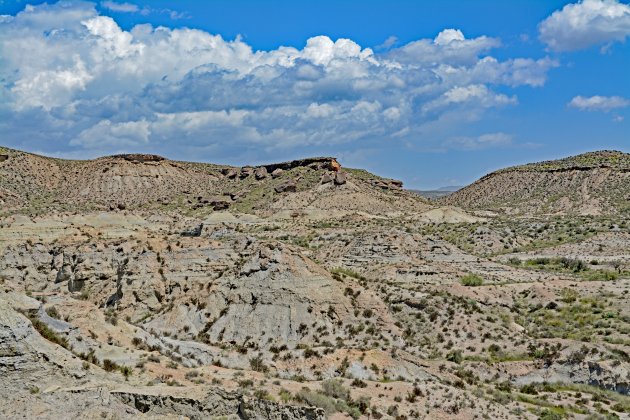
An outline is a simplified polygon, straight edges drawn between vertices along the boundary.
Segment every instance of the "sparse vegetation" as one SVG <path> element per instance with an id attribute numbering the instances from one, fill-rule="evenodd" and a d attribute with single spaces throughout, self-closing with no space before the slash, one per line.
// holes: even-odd
<path id="1" fill-rule="evenodd" d="M 620 418 L 630 413 L 630 401 L 623 393 L 630 359 L 629 264 L 626 257 L 630 244 L 630 219 L 602 208 L 599 216 L 564 215 L 556 209 L 573 196 L 531 190 L 545 199 L 535 204 L 545 212 L 531 212 L 527 202 L 519 201 L 521 213 L 504 213 L 490 202 L 485 212 L 453 211 L 453 220 L 433 219 L 433 213 L 445 213 L 384 179 L 360 170 L 344 170 L 349 185 L 334 184 L 335 171 L 315 165 L 289 169 L 259 179 L 235 169 L 172 161 L 166 168 L 153 161 L 147 182 L 157 179 L 155 203 L 100 203 L 89 211 L 78 202 L 75 215 L 55 214 L 53 230 L 45 218 L 31 218 L 27 229 L 9 219 L 0 219 L 0 238 L 4 254 L 0 286 L 13 305 L 35 308 L 41 303 L 52 320 L 24 311 L 41 337 L 74 353 L 45 344 L 32 359 L 62 375 L 64 387 L 98 379 L 105 369 L 108 385 L 148 386 L 154 395 L 174 395 L 179 404 L 205 404 L 196 397 L 220 388 L 235 404 L 239 398 L 277 410 L 284 405 L 318 406 L 329 416 L 338 412 L 350 417 L 407 419 L 440 417 L 459 418 Z M 25 371 L 19 398 L 54 400 L 57 390 L 38 398 L 40 382 Z M 596 379 L 600 387 L 571 383 L 549 383 L 544 380 L 582 381 L 586 374 Z M 28 200 L 57 209 L 54 194 Z M 294 180 L 298 194 L 274 189 L 287 180 Z M 64 162 L 67 181 L 83 164 Z M 124 170 L 106 158 L 108 168 L 104 175 Z M 23 339 L 30 345 L 42 340 L 34 334 Z M 128 165 L 142 175 L 144 167 L 136 162 Z M 210 203 L 217 201 L 228 207 L 217 211 Z M 165 387 L 183 387 L 180 392 L 166 393 Z M 182 178 L 168 177 L 174 167 Z M 72 281 L 64 273 L 71 265 Z"/>

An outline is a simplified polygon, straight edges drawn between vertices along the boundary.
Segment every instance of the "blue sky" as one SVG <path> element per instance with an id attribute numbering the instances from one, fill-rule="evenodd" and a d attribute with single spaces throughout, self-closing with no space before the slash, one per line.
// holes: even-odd
<path id="1" fill-rule="evenodd" d="M 410 189 L 469 183 L 491 170 L 514 164 L 556 158 L 591 150 L 616 149 L 629 152 L 630 132 L 630 5 L 619 0 L 551 1 L 369 1 L 168 1 L 33 2 L 0 0 L 0 144 L 59 157 L 80 158 L 126 152 L 153 152 L 177 159 L 236 164 L 256 164 L 313 155 L 335 155 L 347 166 L 362 167 L 384 176 L 402 179 Z"/>

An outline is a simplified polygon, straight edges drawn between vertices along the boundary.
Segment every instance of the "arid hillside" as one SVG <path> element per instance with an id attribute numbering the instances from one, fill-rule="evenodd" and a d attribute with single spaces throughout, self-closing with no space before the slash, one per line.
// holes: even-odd
<path id="1" fill-rule="evenodd" d="M 497 211 L 443 207 L 402 189 L 401 183 L 360 170 L 343 168 L 334 158 L 314 158 L 254 167 L 232 167 L 171 161 L 155 155 L 121 155 L 86 161 L 58 160 L 2 148 L 0 152 L 0 186 L 3 199 L 0 216 L 0 418 L 207 419 L 337 420 L 364 419 L 626 419 L 630 412 L 630 219 L 623 212 L 581 215 L 538 213 L 535 198 L 520 197 L 533 207 L 518 217 Z M 496 176 L 563 176 L 564 172 L 615 171 L 625 174 L 621 155 L 598 153 L 596 161 L 580 158 L 500 171 Z M 618 177 L 603 177 L 598 191 L 614 191 Z"/>
<path id="2" fill-rule="evenodd" d="M 328 216 L 332 212 L 337 213 L 365 211 L 376 214 L 427 209 L 426 200 L 403 190 L 401 181 L 382 178 L 362 170 L 344 169 L 334 158 L 321 157 L 250 167 L 232 167 L 199 163 L 172 161 L 156 155 L 137 154 L 119 155 L 81 161 L 49 158 L 6 148 L 0 148 L 0 203 L 5 214 L 20 210 L 33 214 L 54 211 L 77 211 L 127 209 L 168 211 L 173 209 L 192 214 L 228 209 L 258 215 L 284 215 L 296 211 L 312 213 L 314 217 Z"/>
<path id="3" fill-rule="evenodd" d="M 440 200 L 439 203 L 474 209 L 492 210 L 515 215 L 540 214 L 594 215 L 619 214 L 630 215 L 630 154 L 616 151 L 598 151 L 554 161 L 548 161 L 503 169 L 485 176 L 474 183 Z"/>

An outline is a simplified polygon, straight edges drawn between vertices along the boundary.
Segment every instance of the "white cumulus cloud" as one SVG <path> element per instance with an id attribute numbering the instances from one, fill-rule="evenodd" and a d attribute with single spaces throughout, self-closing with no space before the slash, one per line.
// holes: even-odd
<path id="1" fill-rule="evenodd" d="M 95 125 L 84 130 L 75 138 L 70 141 L 70 145 L 79 145 L 88 148 L 98 148 L 104 143 L 114 148 L 125 147 L 134 147 L 148 143 L 149 135 L 149 124 L 145 121 L 136 121 L 117 123 L 113 123 L 109 120 L 101 120 Z"/>
<path id="2" fill-rule="evenodd" d="M 569 102 L 568 106 L 585 111 L 608 111 L 619 108 L 630 106 L 630 101 L 620 96 L 601 96 L 597 95 L 592 97 L 576 96 Z"/>
<path id="3" fill-rule="evenodd" d="M 496 133 L 489 133 L 474 137 L 454 137 L 446 141 L 444 145 L 447 149 L 464 150 L 481 150 L 490 148 L 503 147 L 508 146 L 512 144 L 512 136 L 502 132 L 498 132 Z"/>
<path id="4" fill-rule="evenodd" d="M 134 4 L 125 2 L 121 3 L 113 1 L 101 1 L 101 6 L 105 8 L 116 12 L 127 13 L 136 13 L 140 11 L 140 7 Z"/>
<path id="5" fill-rule="evenodd" d="M 617 0 L 583 0 L 579 2 L 566 5 L 560 10 L 556 11 L 539 25 L 540 39 L 553 50 L 560 51 L 569 51 L 582 49 L 595 45 L 607 44 L 617 41 L 623 42 L 630 34 L 630 5 L 622 3 Z"/>
<path id="6" fill-rule="evenodd" d="M 445 29 L 432 39 L 422 39 L 377 53 L 349 39 L 333 39 L 323 35 L 310 38 L 302 48 L 285 47 L 259 52 L 239 38 L 231 40 L 198 29 L 158 27 L 143 23 L 125 31 L 113 18 L 100 14 L 92 3 L 59 3 L 25 7 L 23 11 L 0 21 L 0 136 L 14 144 L 40 151 L 48 149 L 77 156 L 82 149 L 92 154 L 144 149 L 198 160 L 200 150 L 213 150 L 213 159 L 254 151 L 265 154 L 273 151 L 396 138 L 408 142 L 424 142 L 424 133 L 441 125 L 446 132 L 480 119 L 486 111 L 519 103 L 515 95 L 505 91 L 517 86 L 542 86 L 549 70 L 559 64 L 551 59 L 510 58 L 502 61 L 489 54 L 501 41 L 487 36 L 468 38 L 459 29 Z M 132 3 L 102 2 L 103 7 L 134 12 Z M 475 139 L 486 148 L 501 143 Z"/>

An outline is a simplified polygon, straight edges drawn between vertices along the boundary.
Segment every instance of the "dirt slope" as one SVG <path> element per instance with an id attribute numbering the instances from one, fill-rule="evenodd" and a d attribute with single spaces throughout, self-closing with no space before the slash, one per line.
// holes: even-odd
<path id="1" fill-rule="evenodd" d="M 601 151 L 588 153 L 559 160 L 536 163 L 499 170 L 483 177 L 474 183 L 439 201 L 443 203 L 468 208 L 492 210 L 521 215 L 550 214 L 585 215 L 630 214 L 630 154 L 614 151 Z"/>

